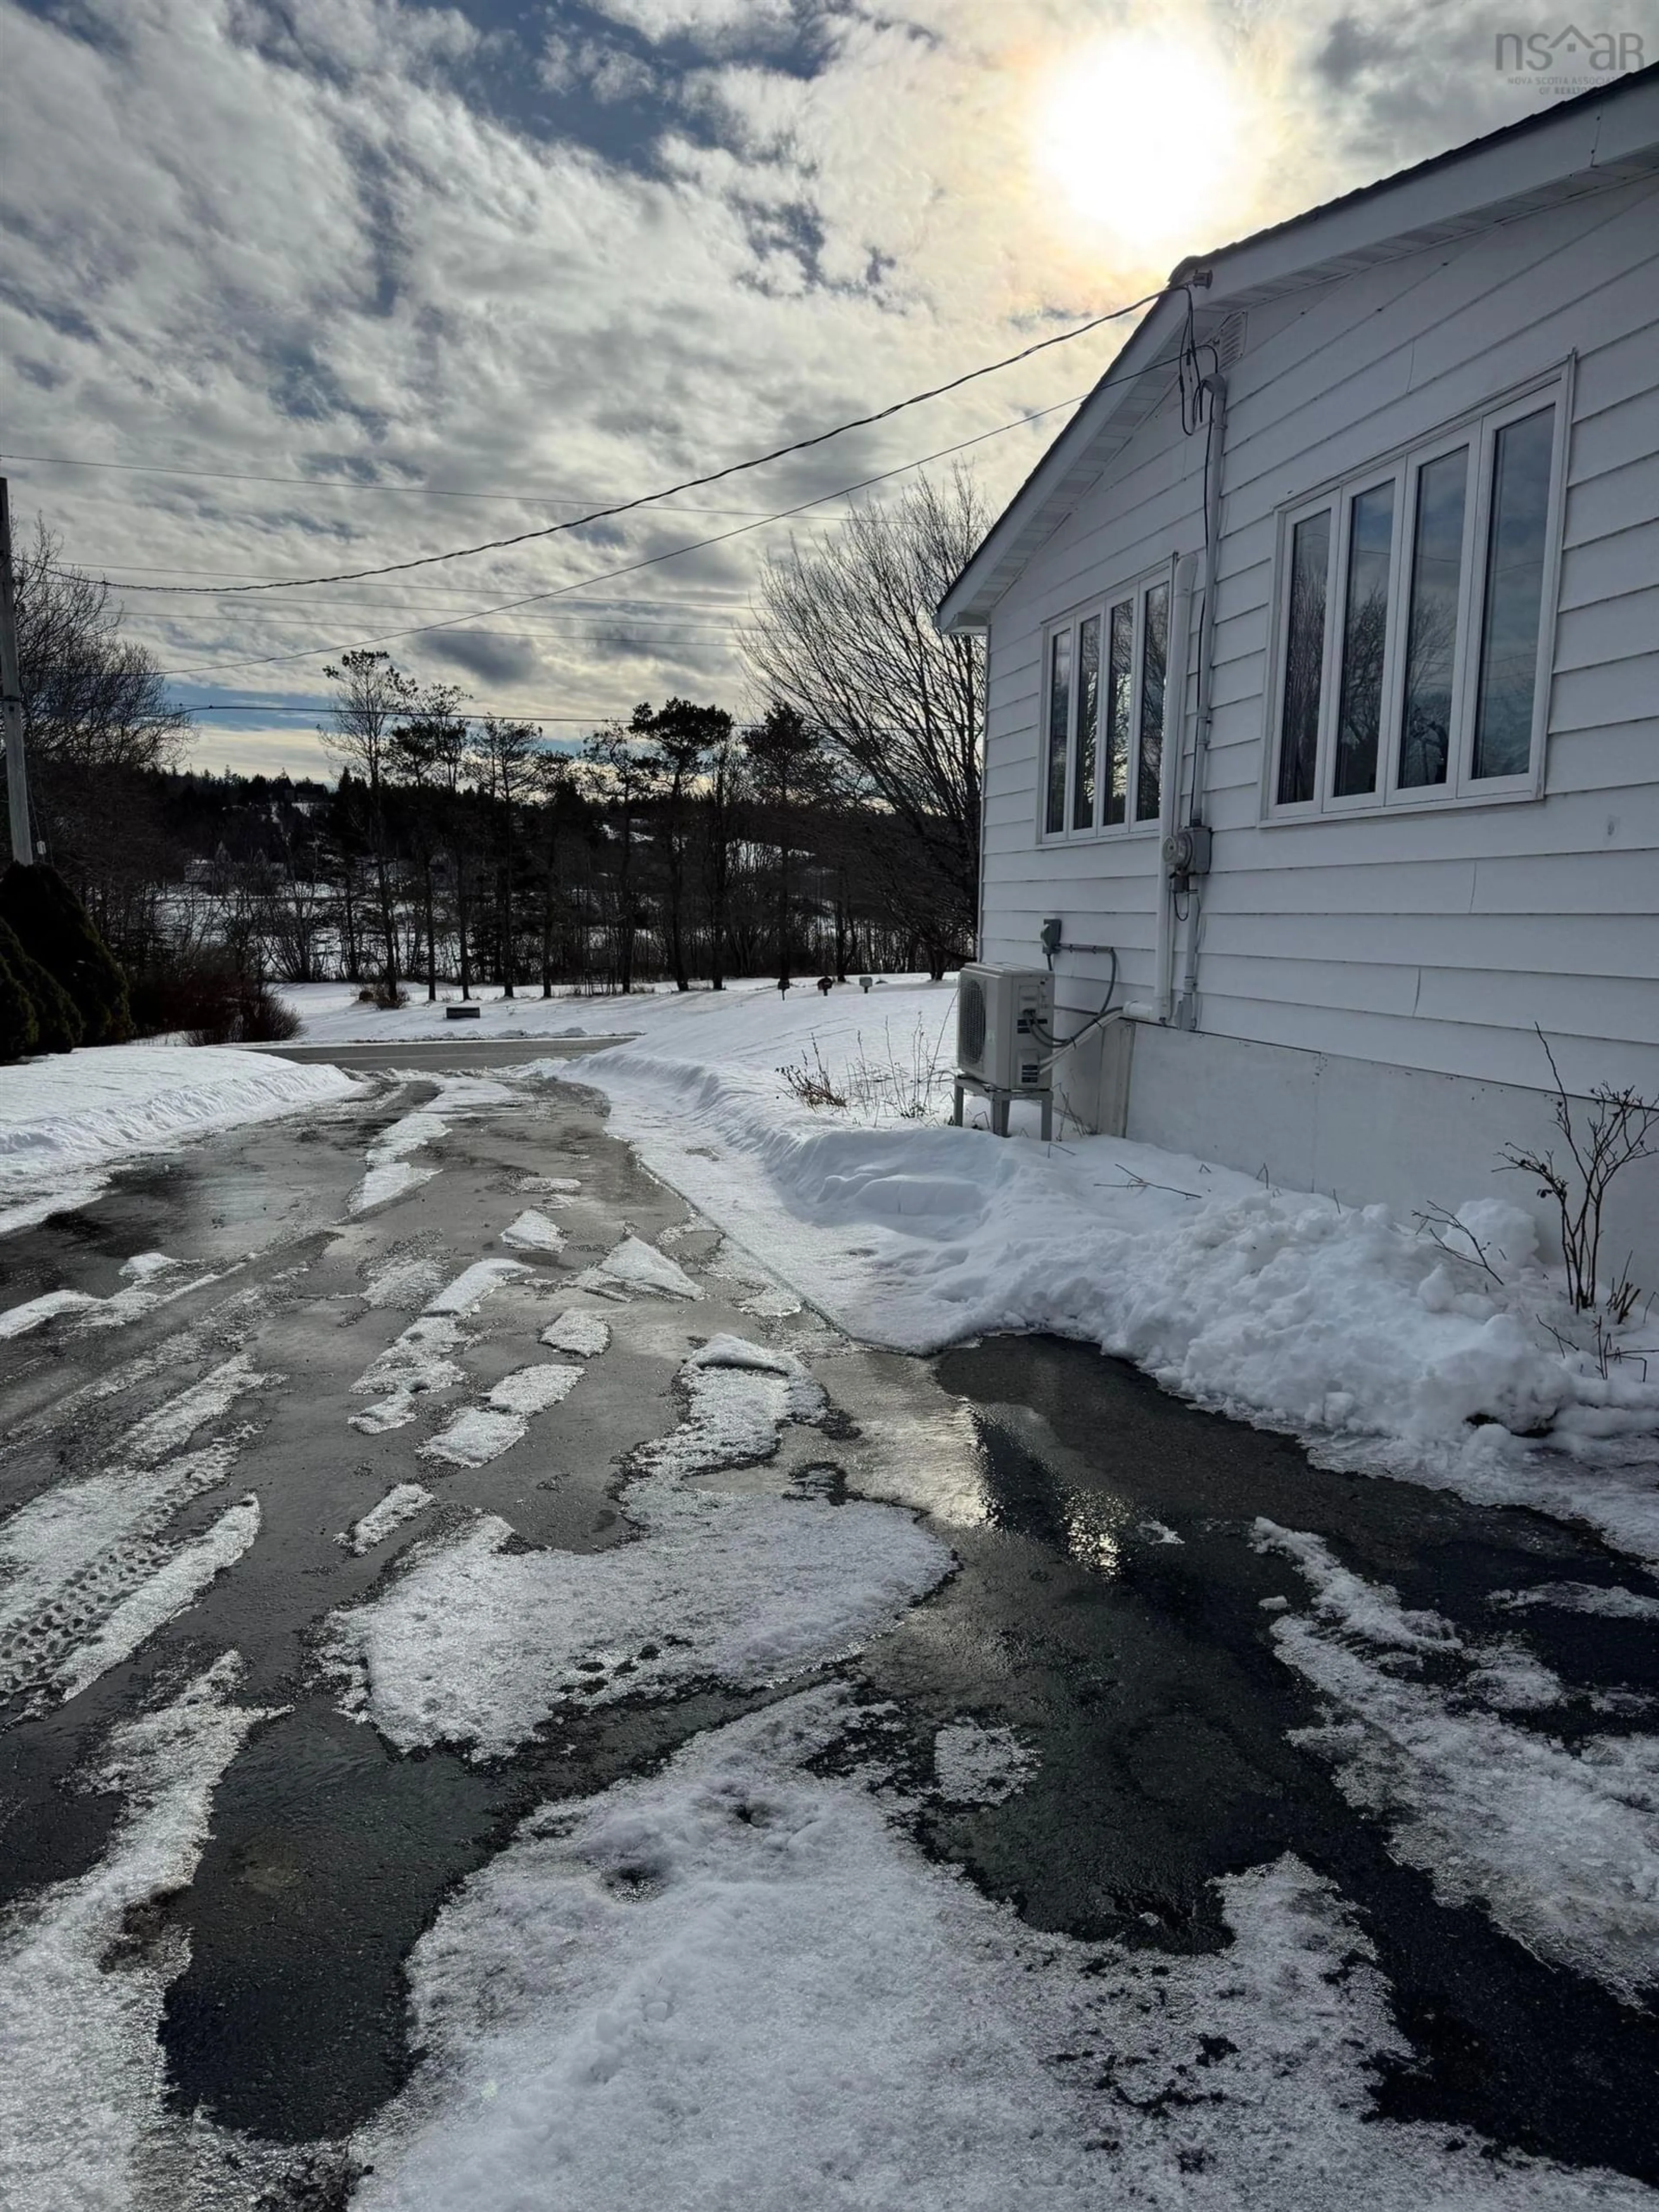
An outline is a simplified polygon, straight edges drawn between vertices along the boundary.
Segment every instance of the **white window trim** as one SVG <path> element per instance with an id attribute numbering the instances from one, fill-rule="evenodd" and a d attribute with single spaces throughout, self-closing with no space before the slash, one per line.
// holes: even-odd
<path id="1" fill-rule="evenodd" d="M 1263 827 L 1537 800 L 1544 794 L 1576 360 L 1566 361 L 1358 471 L 1351 471 L 1278 511 L 1259 819 Z M 1555 408 L 1531 745 L 1528 770 L 1516 776 L 1475 779 L 1471 773 L 1496 435 L 1507 425 L 1553 404 Z M 1467 443 L 1471 451 L 1471 488 L 1466 501 L 1456 637 L 1454 646 L 1452 750 L 1446 783 L 1400 789 L 1395 784 L 1402 719 L 1406 634 L 1418 473 L 1426 463 Z M 1375 791 L 1339 797 L 1334 790 L 1348 548 L 1354 498 L 1389 479 L 1395 483 L 1395 525 L 1390 551 L 1389 638 L 1382 680 L 1382 721 Z M 1291 544 L 1295 525 L 1328 508 L 1333 518 L 1327 577 L 1326 623 L 1314 795 L 1309 800 L 1280 804 L 1276 797 L 1287 655 Z"/>
<path id="2" fill-rule="evenodd" d="M 1170 586 L 1173 609 L 1173 558 L 1133 576 L 1045 623 L 1042 634 L 1038 682 L 1038 765 L 1035 830 L 1037 846 L 1046 849 L 1133 838 L 1156 837 L 1160 829 L 1159 811 L 1137 820 L 1146 594 L 1161 583 Z M 1110 823 L 1103 820 L 1107 787 L 1105 745 L 1110 666 L 1111 613 L 1127 600 L 1133 601 L 1130 698 L 1127 720 L 1124 821 Z M 1093 820 L 1087 827 L 1072 827 L 1081 695 L 1081 629 L 1091 616 L 1100 619 L 1100 645 Z M 1054 639 L 1070 632 L 1072 681 L 1068 717 L 1066 792 L 1066 828 L 1053 832 L 1046 827 L 1050 759 L 1049 686 Z M 1175 673 L 1166 665 L 1166 689 Z"/>

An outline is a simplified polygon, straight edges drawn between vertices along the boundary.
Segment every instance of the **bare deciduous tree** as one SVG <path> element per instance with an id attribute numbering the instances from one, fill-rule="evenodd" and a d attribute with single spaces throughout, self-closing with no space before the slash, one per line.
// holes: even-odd
<path id="1" fill-rule="evenodd" d="M 984 535 L 987 516 L 972 474 L 958 466 L 944 485 L 924 479 L 891 504 L 857 507 L 831 538 L 811 551 L 797 544 L 767 565 L 747 657 L 768 697 L 798 712 L 854 772 L 859 786 L 902 823 L 915 855 L 909 880 L 920 898 L 948 905 L 952 933 L 970 934 L 976 919 L 984 662 L 980 641 L 940 636 L 933 623 L 933 609 Z"/>
<path id="2" fill-rule="evenodd" d="M 188 710 L 171 705 L 154 654 L 121 635 L 123 613 L 106 583 L 63 562 L 60 540 L 38 520 L 33 543 L 18 558 L 15 580 L 25 740 L 31 773 L 31 798 L 52 856 L 95 912 L 105 908 L 110 877 L 130 874 L 143 840 L 135 799 L 139 778 L 177 764 L 193 727 Z"/>

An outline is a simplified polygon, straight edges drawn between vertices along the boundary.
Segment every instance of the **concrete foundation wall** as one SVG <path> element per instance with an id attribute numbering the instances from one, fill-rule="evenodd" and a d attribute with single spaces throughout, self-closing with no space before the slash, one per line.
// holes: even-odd
<path id="1" fill-rule="evenodd" d="M 1559 1255 L 1556 1210 L 1524 1174 L 1496 1171 L 1500 1149 L 1509 1143 L 1565 1158 L 1549 1092 L 1145 1024 L 1119 1024 L 1106 1030 L 1103 1042 L 1057 1071 L 1070 1112 L 1097 1129 L 1265 1176 L 1279 1188 L 1334 1194 L 1346 1205 L 1383 1202 L 1402 1219 L 1431 1201 L 1455 1209 L 1471 1199 L 1499 1198 L 1524 1207 L 1539 1220 L 1545 1251 Z M 1649 1290 L 1659 1289 L 1659 1158 L 1633 1163 L 1614 1182 L 1604 1212 L 1603 1275 L 1617 1271 L 1632 1254 L 1634 1277 Z"/>

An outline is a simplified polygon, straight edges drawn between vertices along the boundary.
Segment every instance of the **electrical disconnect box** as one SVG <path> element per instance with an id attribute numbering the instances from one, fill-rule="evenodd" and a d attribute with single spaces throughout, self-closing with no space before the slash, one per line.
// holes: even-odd
<path id="1" fill-rule="evenodd" d="M 962 969 L 958 991 L 957 1073 L 970 1084 L 994 1091 L 1036 1097 L 1050 1090 L 1054 1029 L 1054 982 L 1047 971 L 972 964 Z"/>

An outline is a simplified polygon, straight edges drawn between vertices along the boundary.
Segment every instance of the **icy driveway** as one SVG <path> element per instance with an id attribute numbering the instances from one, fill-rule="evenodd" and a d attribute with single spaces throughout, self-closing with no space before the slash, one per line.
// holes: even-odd
<path id="1" fill-rule="evenodd" d="M 21 2206 L 712 2207 L 1551 2206 L 1651 2203 L 1654 2130 L 1651 1584 L 1585 1536 L 1395 1484 L 1315 1473 L 1291 1445 L 1197 1414 L 1081 1350 L 1024 1340 L 916 1364 L 857 1352 L 644 1174 L 580 1095 L 493 1069 L 407 1084 L 123 1181 L 87 1212 L 0 1247 L 23 1299 L 77 1293 L 3 1347 L 0 1653 L 9 1725 L 0 1969 L 0 2192 Z"/>

